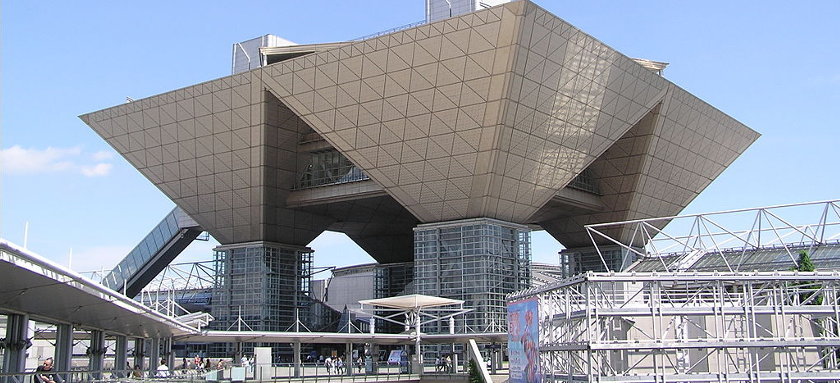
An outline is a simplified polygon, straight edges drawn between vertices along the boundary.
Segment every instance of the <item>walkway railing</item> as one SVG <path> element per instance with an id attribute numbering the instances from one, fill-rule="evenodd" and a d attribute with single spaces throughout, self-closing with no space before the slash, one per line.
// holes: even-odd
<path id="1" fill-rule="evenodd" d="M 155 382 L 232 382 L 238 371 L 241 375 L 243 366 L 218 370 L 191 369 L 159 371 L 135 370 L 108 370 L 92 371 L 86 370 L 38 372 L 33 371 L 21 373 L 0 373 L 0 383 L 59 383 L 148 381 Z M 413 372 L 408 364 L 389 364 L 385 362 L 377 362 L 374 368 L 352 365 L 340 369 L 335 367 L 328 368 L 322 363 L 302 363 L 299 377 L 295 377 L 295 366 L 290 363 L 275 364 L 271 366 L 256 366 L 245 369 L 245 381 L 276 382 L 361 382 L 386 381 L 416 381 L 420 379 L 420 374 Z M 455 372 L 458 366 L 449 371 L 441 371 L 433 363 L 424 365 L 424 379 L 451 381 L 466 381 L 466 373 Z M 46 376 L 51 379 L 47 381 L 42 380 L 37 376 Z"/>
<path id="2" fill-rule="evenodd" d="M 426 20 L 422 20 L 396 27 L 390 29 L 359 37 L 351 40 L 352 41 L 360 41 L 369 39 L 408 29 L 422 25 L 426 24 Z"/>

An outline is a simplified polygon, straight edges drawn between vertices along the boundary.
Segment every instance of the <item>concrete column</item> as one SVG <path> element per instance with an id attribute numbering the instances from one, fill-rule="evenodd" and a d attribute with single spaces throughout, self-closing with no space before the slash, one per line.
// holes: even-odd
<path id="1" fill-rule="evenodd" d="M 89 359 L 89 370 L 94 372 L 92 377 L 99 378 L 102 376 L 100 372 L 104 367 L 105 345 L 104 332 L 97 330 L 92 330 L 90 333 L 90 345 L 87 352 Z"/>
<path id="2" fill-rule="evenodd" d="M 469 363 L 470 359 L 469 355 L 469 351 L 468 351 L 470 346 L 469 343 L 465 343 L 464 346 L 464 354 L 463 367 L 463 371 L 469 373 Z"/>
<path id="3" fill-rule="evenodd" d="M 301 377 L 301 342 L 297 341 L 293 343 L 293 351 L 294 377 L 297 378 Z"/>
<path id="4" fill-rule="evenodd" d="M 163 348 L 162 357 L 166 360 L 168 368 L 172 371 L 175 367 L 175 356 L 172 350 L 172 337 L 162 339 Z M 159 360 L 157 363 L 159 364 Z"/>
<path id="5" fill-rule="evenodd" d="M 488 356 L 490 361 L 491 369 L 491 374 L 496 374 L 497 366 L 496 355 L 496 351 L 495 349 L 496 343 L 491 343 L 491 346 L 490 351 Z"/>
<path id="6" fill-rule="evenodd" d="M 27 337 L 29 319 L 27 315 L 15 314 L 7 314 L 7 325 L 5 337 L 5 348 L 2 368 L 1 373 L 16 373 L 23 372 L 25 368 L 26 356 L 27 348 L 31 345 Z M 13 377 L 2 378 L 5 381 L 12 381 Z"/>
<path id="7" fill-rule="evenodd" d="M 378 370 L 379 356 L 379 348 L 377 344 L 371 342 L 370 347 L 370 356 L 372 364 L 372 367 L 371 372 L 375 374 Z"/>
<path id="8" fill-rule="evenodd" d="M 345 375 L 352 375 L 353 367 L 352 349 L 353 345 L 352 342 L 346 343 L 344 358 Z"/>
<path id="9" fill-rule="evenodd" d="M 127 365 L 127 336 L 118 335 L 115 339 L 115 355 L 114 370 L 130 370 Z M 117 375 L 127 377 L 130 375 L 130 371 L 126 371 L 125 374 L 119 374 Z"/>
<path id="10" fill-rule="evenodd" d="M 458 355 L 455 351 L 455 347 L 454 342 L 451 347 L 450 355 L 451 361 L 451 371 L 447 372 L 453 373 L 457 373 L 459 368 L 459 360 Z"/>
<path id="11" fill-rule="evenodd" d="M 235 353 L 233 363 L 235 365 L 239 365 L 240 362 L 241 364 L 241 359 L 243 355 L 244 346 L 242 342 L 237 342 L 235 345 Z"/>
<path id="12" fill-rule="evenodd" d="M 137 338 L 133 340 L 135 344 L 134 353 L 134 366 L 131 367 L 139 366 L 141 371 L 145 369 L 144 362 L 144 358 L 146 350 L 145 349 L 145 339 Z"/>
<path id="13" fill-rule="evenodd" d="M 56 340 L 54 360 L 54 366 L 57 371 L 67 371 L 71 370 L 72 355 L 73 349 L 73 326 L 69 324 L 58 324 L 56 331 Z"/>
<path id="14" fill-rule="evenodd" d="M 156 337 L 151 339 L 151 344 L 149 352 L 149 363 L 148 370 L 151 376 L 155 375 L 157 371 L 157 367 L 160 363 L 160 347 L 161 339 Z"/>

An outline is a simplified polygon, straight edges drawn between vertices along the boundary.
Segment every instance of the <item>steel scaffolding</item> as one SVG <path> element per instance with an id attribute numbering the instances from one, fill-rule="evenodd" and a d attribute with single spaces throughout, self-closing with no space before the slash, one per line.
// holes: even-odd
<path id="1" fill-rule="evenodd" d="M 588 273 L 554 284 L 512 295 L 512 302 L 536 296 L 539 300 L 539 344 L 541 368 L 547 381 L 680 382 L 839 381 L 840 329 L 840 272 L 783 272 L 719 273 Z"/>
<path id="2" fill-rule="evenodd" d="M 510 304 L 531 298 L 538 300 L 539 366 L 544 381 L 621 382 L 840 382 L 840 241 L 840 208 L 837 200 L 703 214 L 649 219 L 587 226 L 603 271 L 590 271 L 507 296 Z M 817 271 L 792 271 L 803 262 L 801 252 L 809 253 Z"/>

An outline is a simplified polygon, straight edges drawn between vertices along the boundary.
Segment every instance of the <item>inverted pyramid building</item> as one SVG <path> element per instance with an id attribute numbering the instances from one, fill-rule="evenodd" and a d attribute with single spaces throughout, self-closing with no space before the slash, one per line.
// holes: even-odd
<path id="1" fill-rule="evenodd" d="M 82 119 L 209 233 L 225 245 L 261 241 L 303 247 L 326 229 L 345 232 L 381 263 L 413 260 L 413 230 L 417 225 L 473 218 L 487 218 L 546 230 L 568 248 L 589 245 L 583 224 L 677 214 L 760 136 L 756 132 L 634 61 L 530 2 L 524 0 L 364 40 L 341 43 L 256 69 L 84 115 Z"/>

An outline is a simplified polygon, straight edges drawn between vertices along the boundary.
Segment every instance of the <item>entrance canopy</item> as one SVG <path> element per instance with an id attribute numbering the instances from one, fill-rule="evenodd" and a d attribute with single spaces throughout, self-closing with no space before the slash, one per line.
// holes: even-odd
<path id="1" fill-rule="evenodd" d="M 360 304 L 365 305 L 376 306 L 404 310 L 416 310 L 442 306 L 455 305 L 460 305 L 464 303 L 464 300 L 459 300 L 425 295 L 417 294 L 408 295 L 385 298 L 358 301 Z"/>

